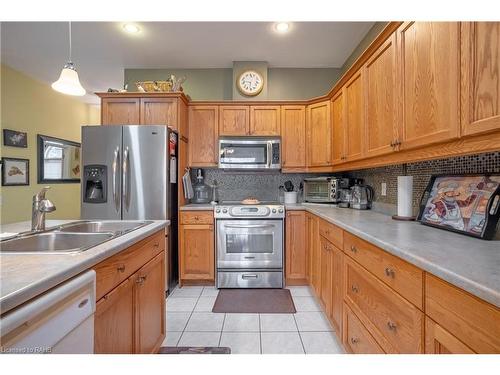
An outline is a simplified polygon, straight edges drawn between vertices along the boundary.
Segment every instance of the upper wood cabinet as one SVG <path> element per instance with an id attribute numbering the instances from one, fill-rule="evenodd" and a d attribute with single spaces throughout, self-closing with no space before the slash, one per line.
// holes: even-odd
<path id="1" fill-rule="evenodd" d="M 363 140 L 364 136 L 364 99 L 363 74 L 361 69 L 346 83 L 345 90 L 346 119 L 345 140 L 345 160 L 349 161 L 359 159 L 363 154 L 364 149 L 363 148 L 364 144 Z"/>
<path id="2" fill-rule="evenodd" d="M 217 166 L 218 162 L 218 132 L 219 110 L 219 106 L 189 106 L 189 131 L 190 136 L 189 143 L 189 165 L 199 167 L 208 167 Z"/>
<path id="3" fill-rule="evenodd" d="M 103 98 L 101 105 L 101 123 L 104 125 L 135 125 L 140 124 L 140 98 L 130 98 Z"/>
<path id="4" fill-rule="evenodd" d="M 309 261 L 307 258 L 307 228 L 305 211 L 288 211 L 286 214 L 286 233 L 285 272 L 286 284 L 289 285 L 307 284 L 308 270 Z"/>
<path id="5" fill-rule="evenodd" d="M 275 106 L 265 105 L 263 106 L 250 106 L 250 122 L 249 135 L 256 136 L 280 136 L 281 120 L 281 115 L 280 106 Z"/>
<path id="6" fill-rule="evenodd" d="M 399 48 L 400 99 L 402 103 L 402 112 L 400 120 L 401 127 L 400 136 L 401 148 L 406 149 L 428 145 L 453 139 L 459 136 L 459 88 L 460 64 L 459 53 L 460 49 L 459 28 L 459 22 L 406 22 L 401 25 L 397 32 L 397 40 Z"/>
<path id="7" fill-rule="evenodd" d="M 462 87 L 462 135 L 468 135 L 500 129 L 500 22 L 477 22 L 473 23 L 462 23 L 461 43 L 462 61 L 461 83 Z"/>
<path id="8" fill-rule="evenodd" d="M 330 100 L 308 105 L 307 107 L 307 126 L 308 136 L 307 140 L 308 144 L 308 167 L 323 167 L 331 165 L 331 147 L 332 138 L 331 134 L 330 107 Z"/>
<path id="9" fill-rule="evenodd" d="M 177 130 L 178 118 L 177 120 L 178 106 L 177 99 L 173 98 L 141 98 L 140 103 L 140 124 L 147 125 L 168 125 Z"/>
<path id="10" fill-rule="evenodd" d="M 219 106 L 219 135 L 224 136 L 241 136 L 249 134 L 249 106 Z"/>
<path id="11" fill-rule="evenodd" d="M 307 147 L 306 136 L 306 113 L 305 106 L 297 105 L 299 106 L 292 105 L 294 106 L 281 106 L 281 134 L 282 156 L 282 170 L 293 169 L 304 170 L 306 166 L 306 151 Z"/>
<path id="12" fill-rule="evenodd" d="M 340 90 L 332 99 L 331 103 L 332 117 L 332 126 L 331 124 L 332 132 L 332 164 L 337 164 L 342 163 L 345 159 L 345 134 L 346 130 L 345 121 L 345 105 L 344 101 L 345 97 L 345 90 Z"/>
<path id="13" fill-rule="evenodd" d="M 393 152 L 397 138 L 397 118 L 398 108 L 396 99 L 397 97 L 396 35 L 394 34 L 369 58 L 364 68 L 365 84 L 365 102 L 366 118 L 364 126 L 365 154 L 368 157 L 380 155 Z"/>
<path id="14" fill-rule="evenodd" d="M 136 312 L 135 315 L 135 327 L 136 325 L 135 341 L 136 353 L 151 354 L 158 350 L 166 334 L 165 315 L 165 254 L 161 253 L 140 269 L 137 273 L 134 295 Z"/>

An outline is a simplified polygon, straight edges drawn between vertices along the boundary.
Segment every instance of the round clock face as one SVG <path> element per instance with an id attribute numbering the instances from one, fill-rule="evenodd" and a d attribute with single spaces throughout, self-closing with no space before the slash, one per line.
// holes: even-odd
<path id="1" fill-rule="evenodd" d="M 246 71 L 241 74 L 237 82 L 237 86 L 240 92 L 245 95 L 250 96 L 254 96 L 260 93 L 263 87 L 264 82 L 263 78 L 260 74 L 255 71 Z"/>

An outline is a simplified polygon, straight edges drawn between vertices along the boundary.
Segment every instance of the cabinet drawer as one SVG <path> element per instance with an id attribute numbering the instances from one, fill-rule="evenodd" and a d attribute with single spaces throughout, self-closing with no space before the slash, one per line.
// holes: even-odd
<path id="1" fill-rule="evenodd" d="M 477 353 L 500 353 L 500 309 L 486 302 L 479 299 L 460 289 L 455 287 L 432 275 L 426 274 L 426 296 L 425 300 L 426 314 L 430 317 L 437 323 L 448 331 Z"/>
<path id="2" fill-rule="evenodd" d="M 345 273 L 346 281 L 344 294 L 347 302 L 359 318 L 377 340 L 387 353 L 421 353 L 423 348 L 423 313 L 364 269 L 351 260 L 345 258 Z"/>
<path id="3" fill-rule="evenodd" d="M 343 334 L 344 332 L 343 342 L 344 346 L 349 352 L 357 354 L 383 354 L 384 352 L 372 336 L 359 320 L 349 307 L 344 303 L 344 316 L 343 323 L 344 321 Z"/>
<path id="4" fill-rule="evenodd" d="M 361 239 L 346 232 L 344 236 L 344 252 L 376 276 L 383 282 L 391 287 L 423 311 L 423 271 L 397 257 L 392 255 Z"/>
<path id="5" fill-rule="evenodd" d="M 327 239 L 337 247 L 341 249 L 343 248 L 343 230 L 340 228 L 324 220 L 320 220 L 319 225 L 319 234 Z"/>
<path id="6" fill-rule="evenodd" d="M 213 224 L 213 211 L 181 211 L 180 216 L 180 220 L 181 224 Z"/>
<path id="7" fill-rule="evenodd" d="M 162 230 L 148 237 L 117 254 L 96 265 L 94 269 L 96 272 L 96 300 L 98 300 L 135 272 L 156 255 L 165 250 L 166 241 L 165 240 L 165 232 Z"/>

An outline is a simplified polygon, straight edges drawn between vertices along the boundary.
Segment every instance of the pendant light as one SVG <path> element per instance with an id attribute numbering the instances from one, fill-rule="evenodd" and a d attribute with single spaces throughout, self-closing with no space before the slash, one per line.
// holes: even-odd
<path id="1" fill-rule="evenodd" d="M 81 86 L 79 79 L 78 74 L 74 65 L 72 61 L 72 41 L 71 22 L 69 22 L 69 60 L 64 66 L 61 72 L 59 79 L 52 84 L 52 88 L 56 91 L 60 92 L 64 94 L 76 96 L 82 96 L 86 94 L 86 90 Z"/>

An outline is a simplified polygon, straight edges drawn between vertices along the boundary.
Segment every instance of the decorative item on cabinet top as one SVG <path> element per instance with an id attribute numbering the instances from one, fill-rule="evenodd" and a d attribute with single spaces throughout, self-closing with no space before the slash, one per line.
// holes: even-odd
<path id="1" fill-rule="evenodd" d="M 168 80 L 163 81 L 157 80 L 159 81 L 144 81 L 135 83 L 138 91 L 143 92 L 174 92 L 183 91 L 182 84 L 186 79 L 185 76 L 178 78 L 174 75 L 171 75 Z"/>

